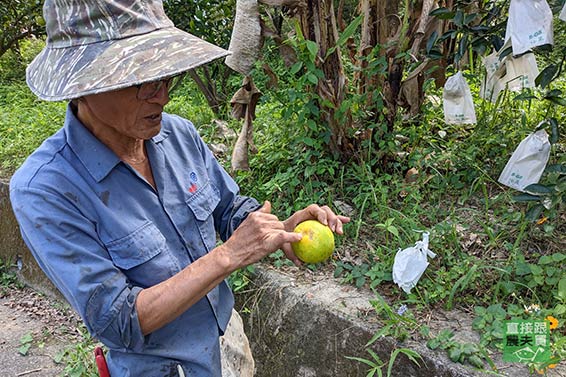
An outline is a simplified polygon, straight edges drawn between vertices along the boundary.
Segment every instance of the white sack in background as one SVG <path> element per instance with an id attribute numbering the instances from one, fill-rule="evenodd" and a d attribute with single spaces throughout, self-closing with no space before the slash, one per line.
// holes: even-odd
<path id="1" fill-rule="evenodd" d="M 506 68 L 506 73 L 503 79 L 509 90 L 514 91 L 520 91 L 525 88 L 535 88 L 535 80 L 539 73 L 538 67 L 535 55 L 532 53 L 527 53 L 516 58 L 509 55 L 505 62 Z"/>
<path id="2" fill-rule="evenodd" d="M 481 59 L 486 69 L 486 76 L 482 82 L 479 93 L 481 98 L 495 102 L 500 92 L 506 88 L 512 91 L 520 91 L 525 88 L 535 88 L 535 80 L 539 73 L 539 71 L 535 55 L 530 52 L 514 58 L 511 54 L 501 57 L 501 53 L 511 46 L 508 40 L 505 45 L 497 52 L 495 52 Z"/>
<path id="3" fill-rule="evenodd" d="M 528 135 L 518 146 L 507 163 L 498 180 L 502 184 L 520 191 L 524 191 L 524 188 L 532 184 L 538 183 L 543 173 L 549 158 L 550 152 L 550 144 L 546 130 L 540 130 Z"/>
<path id="4" fill-rule="evenodd" d="M 229 67 L 246 76 L 250 73 L 259 55 L 262 43 L 259 7 L 257 0 L 237 0 L 236 9 L 236 14 L 229 47 L 232 54 L 226 57 L 225 62 Z"/>
<path id="5" fill-rule="evenodd" d="M 510 39 L 514 55 L 516 56 L 528 51 L 535 47 L 547 44 L 553 44 L 553 17 L 551 9 L 546 0 L 511 0 L 505 38 L 505 42 Z"/>
<path id="6" fill-rule="evenodd" d="M 461 72 L 460 71 L 448 78 L 445 84 L 443 92 L 443 102 L 445 122 L 449 124 L 465 124 L 476 123 L 476 115 L 472 95 L 469 87 Z"/>

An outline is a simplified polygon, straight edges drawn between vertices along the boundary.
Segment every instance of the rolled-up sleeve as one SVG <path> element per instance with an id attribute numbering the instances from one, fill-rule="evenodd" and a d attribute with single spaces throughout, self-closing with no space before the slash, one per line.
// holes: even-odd
<path id="1" fill-rule="evenodd" d="M 142 288 L 130 286 L 126 277 L 112 262 L 107 251 L 97 238 L 97 223 L 88 218 L 65 196 L 30 187 L 11 187 L 10 193 L 13 210 L 19 223 L 23 238 L 40 266 L 83 319 L 90 333 L 108 346 L 114 349 L 140 351 L 144 345 L 144 339 L 135 308 L 135 301 Z"/>

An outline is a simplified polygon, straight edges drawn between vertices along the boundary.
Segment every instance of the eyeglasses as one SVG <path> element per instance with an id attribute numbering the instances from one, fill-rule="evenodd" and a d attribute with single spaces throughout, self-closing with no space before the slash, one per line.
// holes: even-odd
<path id="1" fill-rule="evenodd" d="M 180 83 L 186 74 L 182 73 L 165 79 L 148 82 L 136 85 L 138 89 L 137 94 L 137 100 L 147 100 L 155 97 L 164 85 L 169 95 Z"/>

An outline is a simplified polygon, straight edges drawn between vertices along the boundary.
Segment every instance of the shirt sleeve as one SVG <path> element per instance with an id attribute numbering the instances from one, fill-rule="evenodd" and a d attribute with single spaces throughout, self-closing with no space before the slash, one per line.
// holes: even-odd
<path id="1" fill-rule="evenodd" d="M 25 242 L 42 269 L 83 319 L 90 333 L 112 349 L 138 351 L 143 348 L 144 339 L 135 308 L 135 301 L 142 288 L 131 286 L 124 275 L 113 263 L 108 253 L 99 240 L 96 232 L 97 224 L 84 216 L 76 206 L 63 195 L 28 187 L 11 189 L 10 193 L 13 210 L 19 223 L 21 232 Z"/>
<path id="2" fill-rule="evenodd" d="M 241 195 L 237 184 L 216 159 L 206 144 L 198 134 L 192 123 L 189 122 L 195 141 L 198 145 L 201 155 L 205 162 L 209 177 L 214 185 L 219 191 L 221 200 L 214 213 L 215 223 L 215 227 L 223 241 L 227 240 L 235 230 L 245 219 L 250 213 L 258 210 L 261 206 L 255 198 Z"/>

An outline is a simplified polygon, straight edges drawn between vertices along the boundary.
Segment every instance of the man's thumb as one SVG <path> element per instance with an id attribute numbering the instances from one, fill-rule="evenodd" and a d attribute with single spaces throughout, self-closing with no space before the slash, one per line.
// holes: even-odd
<path id="1" fill-rule="evenodd" d="M 263 205 L 259 210 L 260 212 L 267 213 L 271 213 L 271 203 L 269 201 L 265 201 Z"/>

